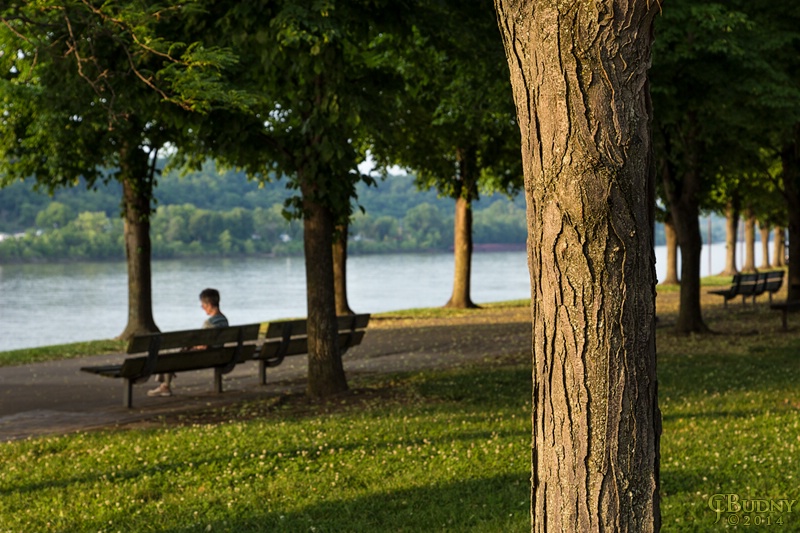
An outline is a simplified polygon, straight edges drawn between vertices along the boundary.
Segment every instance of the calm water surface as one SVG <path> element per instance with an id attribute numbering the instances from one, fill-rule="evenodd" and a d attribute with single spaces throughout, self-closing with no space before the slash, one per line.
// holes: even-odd
<path id="1" fill-rule="evenodd" d="M 127 279 L 125 263 L 81 263 L 76 264 L 0 266 L 0 351 L 113 337 L 121 333 L 127 322 Z M 164 331 L 199 327 L 205 318 L 198 301 L 198 293 L 207 286 L 219 289 L 222 296 L 221 308 L 233 325 L 282 318 L 306 316 L 304 265 L 302 258 L 248 258 L 158 261 L 153 262 L 153 285 L 154 315 L 157 325 Z M 348 297 L 351 308 L 358 312 L 377 312 L 444 305 L 451 294 L 453 271 L 452 253 L 354 256 L 348 260 Z M 525 251 L 513 252 L 475 253 L 473 260 L 472 299 L 478 303 L 528 298 L 530 294 Z M 724 244 L 711 246 L 711 262 L 709 266 L 708 247 L 704 247 L 702 273 L 719 272 L 724 266 Z M 665 247 L 656 247 L 657 276 L 664 277 Z"/>
<path id="2" fill-rule="evenodd" d="M 0 351 L 20 348 L 115 337 L 124 329 L 127 321 L 127 277 L 125 263 L 80 263 L 76 264 L 0 266 L 0 296 L 2 304 L 0 323 Z M 304 263 L 302 258 L 248 258 L 230 259 L 153 261 L 153 312 L 157 325 L 163 330 L 199 328 L 205 318 L 198 301 L 199 292 L 206 287 L 218 288 L 222 294 L 221 309 L 233 324 L 306 316 Z M 351 308 L 358 312 L 374 312 L 444 305 L 452 291 L 453 255 L 443 253 L 354 256 L 348 260 L 348 297 Z M 530 297 L 525 252 L 476 253 L 473 262 L 473 300 L 480 303 Z"/>

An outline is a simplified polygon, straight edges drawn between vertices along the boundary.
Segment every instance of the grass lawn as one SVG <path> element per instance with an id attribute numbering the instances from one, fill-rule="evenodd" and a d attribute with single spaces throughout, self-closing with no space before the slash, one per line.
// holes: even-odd
<path id="1" fill-rule="evenodd" d="M 529 531 L 530 407 L 530 373 L 527 353 L 450 370 L 350 378 L 354 393 L 326 403 L 311 404 L 297 396 L 274 398 L 207 414 L 160 421 L 141 427 L 34 439 L 0 444 L 0 531 L 206 531 L 425 532 L 429 531 L 482 532 Z M 680 338 L 671 333 L 678 293 L 660 290 L 658 342 L 659 401 L 663 417 L 661 448 L 661 483 L 663 531 L 715 531 L 769 527 L 784 531 L 800 531 L 800 326 L 782 333 L 778 314 L 769 310 L 764 298 L 755 306 L 730 303 L 726 311 L 715 298 L 704 296 L 705 319 L 718 334 Z"/>

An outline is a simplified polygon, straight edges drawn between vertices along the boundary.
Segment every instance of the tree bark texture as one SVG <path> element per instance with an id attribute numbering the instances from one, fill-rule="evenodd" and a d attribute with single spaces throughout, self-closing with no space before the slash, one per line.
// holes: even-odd
<path id="1" fill-rule="evenodd" d="M 473 247 L 473 220 L 472 203 L 477 195 L 477 155 L 475 149 L 459 149 L 458 153 L 459 185 L 456 189 L 454 228 L 454 278 L 452 295 L 444 307 L 465 309 L 477 307 L 471 299 L 471 270 Z"/>
<path id="2" fill-rule="evenodd" d="M 739 210 L 734 200 L 729 200 L 726 206 L 726 264 L 725 269 L 719 274 L 725 276 L 732 276 L 739 272 L 736 263 L 736 253 L 738 230 L 739 214 Z"/>
<path id="3" fill-rule="evenodd" d="M 311 397 L 324 397 L 333 395 L 347 390 L 348 388 L 338 344 L 338 327 L 336 313 L 333 266 L 333 252 L 334 218 L 329 209 L 315 199 L 313 187 L 302 183 L 301 192 L 303 197 L 304 219 L 304 243 L 307 295 L 308 345 L 308 371 L 307 394 Z"/>
<path id="4" fill-rule="evenodd" d="M 347 262 L 348 224 L 343 224 L 337 227 L 336 233 L 333 245 L 333 267 L 336 315 L 352 315 L 354 313 L 349 306 L 347 295 L 347 274 L 346 270 Z"/>
<path id="5" fill-rule="evenodd" d="M 756 221 L 752 209 L 749 208 L 745 210 L 744 232 L 745 260 L 741 272 L 750 273 L 758 272 L 755 265 L 755 229 Z"/>
<path id="6" fill-rule="evenodd" d="M 138 148 L 122 147 L 120 151 L 119 180 L 122 184 L 123 196 L 124 237 L 128 275 L 128 323 L 118 338 L 128 339 L 135 335 L 159 331 L 154 320 L 152 308 L 152 282 L 150 225 L 151 203 L 153 195 L 153 180 L 147 163 L 147 154 Z"/>
<path id="7" fill-rule="evenodd" d="M 674 225 L 671 218 L 664 223 L 666 243 L 666 274 L 665 279 L 660 282 L 666 285 L 675 285 L 679 283 L 677 267 L 678 261 L 678 243 L 677 234 L 675 230 Z"/>
<path id="8" fill-rule="evenodd" d="M 800 300 L 800 123 L 793 128 L 793 136 L 784 144 L 781 155 L 784 185 L 784 195 L 787 203 L 788 215 L 789 248 L 788 267 L 788 300 Z"/>
<path id="9" fill-rule="evenodd" d="M 652 40 L 652 21 L 659 8 L 657 3 L 609 1 L 595 3 L 494 0 L 509 63 L 521 134 L 529 235 L 528 256 L 532 295 L 533 347 L 531 531 L 655 531 L 659 529 L 659 456 L 660 414 L 657 404 L 655 336 L 655 277 L 653 244 L 654 200 L 650 130 L 651 108 L 647 78 Z"/>
<path id="10" fill-rule="evenodd" d="M 762 259 L 761 263 L 760 268 L 765 269 L 769 269 L 771 264 L 770 260 L 770 256 L 769 243 L 771 230 L 770 226 L 760 222 L 759 226 L 760 238 L 762 253 Z"/>

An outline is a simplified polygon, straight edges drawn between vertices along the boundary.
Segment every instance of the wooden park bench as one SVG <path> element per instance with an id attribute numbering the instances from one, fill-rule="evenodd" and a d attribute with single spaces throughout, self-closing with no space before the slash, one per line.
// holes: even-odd
<path id="1" fill-rule="evenodd" d="M 781 270 L 767 272 L 762 274 L 764 276 L 763 281 L 763 292 L 767 292 L 769 296 L 769 301 L 772 305 L 773 294 L 777 293 L 782 287 L 785 271 L 782 270 Z"/>
<path id="2" fill-rule="evenodd" d="M 275 367 L 282 363 L 286 356 L 301 355 L 308 353 L 307 320 L 303 319 L 276 321 L 269 322 L 263 343 L 254 358 L 259 361 L 259 381 L 260 385 L 266 385 L 266 371 L 268 367 Z M 363 338 L 370 318 L 370 314 L 359 314 L 355 315 L 346 315 L 337 317 L 339 346 L 342 354 L 349 348 L 360 344 Z"/>
<path id="3" fill-rule="evenodd" d="M 770 304 L 770 308 L 773 310 L 778 310 L 782 312 L 782 327 L 784 331 L 788 330 L 788 313 L 793 312 L 800 310 L 800 301 L 788 301 L 783 302 L 779 302 Z"/>
<path id="4" fill-rule="evenodd" d="M 782 327 L 784 331 L 788 329 L 788 314 L 796 311 L 800 311 L 800 300 L 787 300 L 783 302 L 770 303 L 770 309 L 781 311 L 782 315 Z M 796 284 L 790 287 L 795 290 L 789 293 L 796 292 L 798 288 Z"/>
<path id="5" fill-rule="evenodd" d="M 232 371 L 236 364 L 251 360 L 255 353 L 260 324 L 148 334 L 135 336 L 129 341 L 126 352 L 133 357 L 126 358 L 121 364 L 116 364 L 82 367 L 83 371 L 106 377 L 124 379 L 123 404 L 128 408 L 132 407 L 132 388 L 134 384 L 147 381 L 151 375 L 161 373 L 175 373 L 193 370 L 206 369 L 214 369 L 214 390 L 218 393 L 222 393 L 222 375 Z"/>
<path id="6" fill-rule="evenodd" d="M 708 291 L 709 293 L 723 296 L 724 300 L 724 305 L 727 306 L 727 301 L 741 295 L 743 304 L 746 303 L 746 298 L 751 297 L 754 304 L 757 296 L 768 292 L 771 304 L 772 302 L 772 295 L 779 291 L 782 285 L 784 270 L 747 274 L 735 274 L 730 287 L 726 289 Z"/>
<path id="7" fill-rule="evenodd" d="M 709 291 L 710 294 L 721 295 L 724 299 L 724 306 L 727 307 L 727 301 L 743 294 L 742 289 L 745 295 L 748 291 L 751 295 L 758 275 L 753 275 L 736 273 L 734 276 L 730 287 L 726 289 L 721 289 Z M 743 303 L 744 303 L 746 296 L 743 296 Z M 743 280 L 745 283 L 745 287 L 743 287 Z"/>

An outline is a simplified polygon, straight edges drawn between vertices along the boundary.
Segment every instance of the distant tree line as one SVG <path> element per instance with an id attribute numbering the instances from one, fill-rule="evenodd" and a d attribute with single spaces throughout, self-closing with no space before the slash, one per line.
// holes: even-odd
<path id="1" fill-rule="evenodd" d="M 160 181 L 157 195 L 158 207 L 151 221 L 154 258 L 174 258 L 223 255 L 302 255 L 302 222 L 284 217 L 284 203 L 289 194 L 280 179 L 260 187 L 238 172 L 219 173 L 211 164 L 200 171 L 183 176 L 167 172 Z M 7 235 L 0 243 L 0 262 L 25 262 L 83 260 L 124 260 L 123 224 L 119 217 L 119 184 L 113 182 L 90 190 L 80 187 L 59 190 L 52 196 L 35 191 L 29 183 L 20 182 L 0 190 L 0 233 Z M 375 187 L 359 186 L 359 202 L 365 210 L 355 214 L 349 230 L 351 252 L 356 253 L 379 253 L 445 250 L 453 243 L 453 200 L 439 197 L 432 191 L 418 191 L 413 176 L 393 175 Z M 526 236 L 524 206 L 519 198 L 514 202 L 501 195 L 494 195 L 476 203 L 474 231 L 476 244 L 524 244 Z"/>

